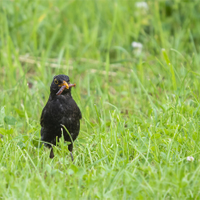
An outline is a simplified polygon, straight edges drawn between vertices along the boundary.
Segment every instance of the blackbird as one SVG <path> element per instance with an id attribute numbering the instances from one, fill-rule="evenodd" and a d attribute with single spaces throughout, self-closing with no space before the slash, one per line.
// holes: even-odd
<path id="1" fill-rule="evenodd" d="M 67 146 L 70 153 L 72 161 L 74 160 L 72 154 L 73 146 L 73 142 L 77 137 L 79 133 L 80 127 L 80 120 L 82 117 L 81 111 L 74 100 L 71 95 L 71 88 L 75 86 L 75 84 L 70 84 L 69 76 L 63 75 L 58 75 L 54 77 L 50 87 L 50 95 L 48 100 L 42 112 L 40 120 L 41 128 L 41 139 L 47 147 L 51 148 L 50 154 L 50 158 L 54 157 L 53 149 L 52 145 L 56 145 L 56 143 L 59 139 L 63 132 L 64 140 L 72 143 Z"/>

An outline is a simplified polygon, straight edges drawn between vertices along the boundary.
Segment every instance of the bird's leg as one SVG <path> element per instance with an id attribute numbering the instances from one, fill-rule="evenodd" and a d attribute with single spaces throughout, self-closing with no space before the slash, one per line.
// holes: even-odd
<path id="1" fill-rule="evenodd" d="M 68 150 L 70 151 L 70 155 L 73 163 L 74 159 L 72 153 L 73 148 L 73 144 L 72 142 L 69 146 L 68 144 Z"/>
<path id="2" fill-rule="evenodd" d="M 73 163 L 74 160 L 71 150 L 70 153 L 72 161 Z"/>
<path id="3" fill-rule="evenodd" d="M 51 146 L 50 157 L 51 159 L 54 158 L 53 146 L 52 148 Z"/>

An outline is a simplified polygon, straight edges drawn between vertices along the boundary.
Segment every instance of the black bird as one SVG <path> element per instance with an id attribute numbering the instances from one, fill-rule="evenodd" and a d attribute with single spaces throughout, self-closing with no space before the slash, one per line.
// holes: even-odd
<path id="1" fill-rule="evenodd" d="M 72 153 L 73 147 L 73 142 L 77 137 L 79 133 L 80 127 L 80 120 L 82 117 L 81 111 L 74 100 L 71 95 L 71 87 L 75 87 L 75 84 L 70 84 L 69 76 L 63 75 L 58 75 L 54 77 L 50 87 L 50 95 L 48 100 L 42 112 L 40 121 L 41 127 L 41 139 L 47 147 L 51 147 L 50 158 L 54 157 L 53 149 L 52 145 L 56 145 L 56 141 L 57 142 L 61 136 L 63 131 L 64 140 L 72 143 L 67 146 L 73 162 L 73 157 Z M 67 130 L 66 132 L 65 127 Z"/>

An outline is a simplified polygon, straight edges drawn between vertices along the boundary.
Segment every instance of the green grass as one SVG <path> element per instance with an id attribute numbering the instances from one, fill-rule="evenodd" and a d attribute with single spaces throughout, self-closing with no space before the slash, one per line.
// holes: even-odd
<path id="1" fill-rule="evenodd" d="M 200 130 L 199 126 L 200 110 L 200 75 L 199 68 L 200 58 L 199 51 L 200 35 L 199 16 L 200 10 L 199 3 L 194 1 L 190 3 L 178 1 L 147 1 L 149 9 L 137 8 L 134 0 L 98 1 L 81 1 L 48 0 L 40 1 L 18 0 L 14 1 L 2 0 L 0 4 L 0 118 L 0 171 L 0 199 L 7 199 L 185 199 L 200 199 L 199 187 L 200 183 Z M 72 82 L 78 85 L 71 93 L 82 111 L 81 129 L 79 137 L 75 142 L 74 155 L 76 161 L 73 165 L 65 143 L 61 141 L 60 147 L 55 147 L 55 159 L 49 159 L 49 149 L 40 146 L 40 126 L 39 121 L 41 112 L 49 96 L 49 89 L 52 79 L 55 74 L 68 74 Z M 140 42 L 143 46 L 141 53 L 130 45 L 133 41 Z M 194 156 L 194 162 L 187 161 L 187 156 Z"/>

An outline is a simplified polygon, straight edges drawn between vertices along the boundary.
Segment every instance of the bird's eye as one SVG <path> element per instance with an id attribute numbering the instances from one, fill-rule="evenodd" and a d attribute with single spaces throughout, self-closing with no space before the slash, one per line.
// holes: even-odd
<path id="1" fill-rule="evenodd" d="M 56 79 L 54 79 L 54 83 L 57 84 L 58 84 L 58 80 Z"/>

